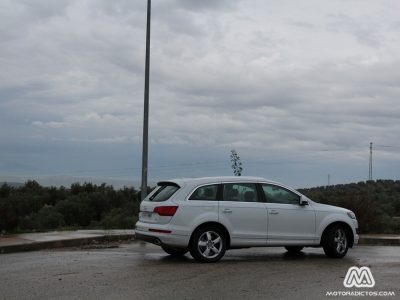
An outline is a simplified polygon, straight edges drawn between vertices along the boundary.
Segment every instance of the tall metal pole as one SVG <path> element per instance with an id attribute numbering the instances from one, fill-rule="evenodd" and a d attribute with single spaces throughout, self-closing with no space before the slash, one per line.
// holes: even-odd
<path id="1" fill-rule="evenodd" d="M 372 147 L 373 143 L 371 141 L 370 143 L 370 150 L 369 165 L 369 180 L 372 180 Z"/>
<path id="2" fill-rule="evenodd" d="M 148 161 L 148 132 L 149 110 L 149 77 L 150 69 L 149 71 L 150 63 L 150 32 L 151 10 L 151 0 L 147 0 L 147 16 L 146 39 L 146 50 L 145 73 L 145 77 L 144 100 L 144 108 L 143 131 L 143 136 L 142 159 L 142 171 L 141 194 L 141 201 L 147 196 L 147 183 Z"/>

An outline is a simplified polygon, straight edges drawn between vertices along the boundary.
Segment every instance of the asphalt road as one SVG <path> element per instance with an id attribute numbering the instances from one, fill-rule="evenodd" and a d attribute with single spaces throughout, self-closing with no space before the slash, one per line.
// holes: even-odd
<path id="1" fill-rule="evenodd" d="M 170 258 L 157 246 L 135 242 L 130 244 L 124 244 L 117 248 L 76 250 L 70 249 L 9 254 L 0 255 L 0 299 L 195 299 L 326 299 L 335 297 L 326 297 L 326 291 L 360 291 L 356 288 L 348 289 L 343 286 L 343 280 L 350 266 L 366 266 L 370 267 L 376 283 L 374 288 L 360 290 L 377 291 L 393 291 L 397 295 L 388 299 L 400 299 L 400 247 L 360 246 L 350 250 L 347 256 L 340 260 L 326 258 L 321 249 L 306 248 L 304 254 L 290 256 L 281 248 L 256 248 L 228 251 L 222 260 L 215 264 L 201 264 L 194 261 L 189 254 L 182 258 Z M 336 297 L 348 299 L 351 297 Z M 365 299 L 369 297 L 355 297 Z M 387 297 L 374 297 L 382 299 Z"/>

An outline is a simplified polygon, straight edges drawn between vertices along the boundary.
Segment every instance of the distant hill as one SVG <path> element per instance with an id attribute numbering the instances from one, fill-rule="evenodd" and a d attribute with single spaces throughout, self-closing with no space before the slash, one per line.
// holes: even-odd
<path id="1" fill-rule="evenodd" d="M 0 186 L 3 186 L 1 185 L 6 184 L 11 187 L 18 188 L 24 186 L 24 183 L 16 182 L 0 182 Z"/>
<path id="2" fill-rule="evenodd" d="M 303 189 L 298 190 L 311 199 L 317 202 L 339 206 L 347 208 L 353 211 L 356 215 L 359 222 L 359 227 L 362 233 L 372 232 L 373 233 L 395 233 L 400 234 L 400 220 L 396 217 L 400 216 L 400 180 L 377 180 L 372 181 L 344 184 Z"/>
<path id="3" fill-rule="evenodd" d="M 74 176 L 56 175 L 51 176 L 44 176 L 26 177 L 0 176 L 0 184 L 6 183 L 11 186 L 15 187 L 19 187 L 23 186 L 26 182 L 30 180 L 34 180 L 38 182 L 41 186 L 46 187 L 54 186 L 55 187 L 59 187 L 61 186 L 68 187 L 72 184 L 78 182 L 82 184 L 86 182 L 91 182 L 91 183 L 100 185 L 105 182 L 108 185 L 112 185 L 118 189 L 125 187 L 131 187 L 140 188 L 140 181 L 134 179 L 130 180 L 126 179 L 98 178 L 84 177 Z M 153 182 L 149 181 L 147 185 L 154 186 Z"/>

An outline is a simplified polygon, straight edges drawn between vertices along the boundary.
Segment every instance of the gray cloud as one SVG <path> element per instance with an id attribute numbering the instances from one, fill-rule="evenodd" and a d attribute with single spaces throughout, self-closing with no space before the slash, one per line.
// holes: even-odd
<path id="1" fill-rule="evenodd" d="M 228 155 L 231 148 L 235 147 L 244 159 L 247 175 L 260 175 L 288 181 L 295 184 L 319 184 L 321 175 L 329 172 L 344 180 L 362 180 L 368 163 L 368 142 L 399 147 L 398 134 L 400 47 L 398 19 L 395 10 L 398 2 L 390 1 L 378 5 L 375 1 L 353 2 L 346 7 L 339 1 L 322 6 L 318 0 L 305 3 L 258 1 L 191 1 L 168 0 L 153 2 L 150 109 L 151 164 L 153 177 L 193 176 L 230 173 Z M 18 173 L 23 165 L 31 166 L 27 172 L 44 175 L 59 174 L 78 168 L 85 170 L 115 168 L 122 170 L 126 164 L 138 169 L 107 175 L 107 171 L 97 175 L 130 178 L 139 176 L 142 116 L 146 5 L 144 1 L 36 1 L 0 1 L 0 37 L 3 42 L 0 51 L 0 62 L 4 71 L 0 75 L 1 176 L 5 176 L 18 164 Z M 390 166 L 399 165 L 400 157 L 394 148 L 378 148 L 377 170 L 382 178 L 397 176 Z M 225 160 L 226 164 L 200 164 L 195 172 L 192 167 L 156 168 L 161 165 L 176 165 Z M 309 183 L 297 176 L 304 172 L 310 172 Z"/>
<path id="2" fill-rule="evenodd" d="M 354 18 L 341 14 L 336 15 L 332 15 L 329 17 L 333 20 L 328 24 L 328 28 L 333 31 L 349 33 L 357 39 L 357 41 L 361 43 L 370 47 L 379 47 L 383 45 L 385 37 L 383 29 L 380 24 L 370 20 L 365 16 Z"/>
<path id="3" fill-rule="evenodd" d="M 201 1 L 191 0 L 171 0 L 173 1 L 169 1 L 168 6 L 173 6 L 188 10 L 197 12 L 200 11 L 220 10 L 224 11 L 232 9 L 235 5 L 237 1 L 233 0 L 205 0 Z"/>

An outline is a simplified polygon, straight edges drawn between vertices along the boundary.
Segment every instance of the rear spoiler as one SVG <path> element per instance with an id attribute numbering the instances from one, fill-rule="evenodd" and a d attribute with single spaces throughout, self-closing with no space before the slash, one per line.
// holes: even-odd
<path id="1" fill-rule="evenodd" d="M 179 188 L 181 187 L 176 183 L 171 181 L 161 181 L 157 183 L 157 186 L 175 186 Z"/>

